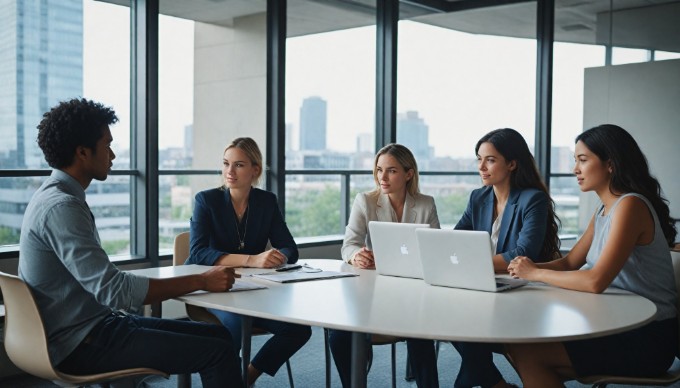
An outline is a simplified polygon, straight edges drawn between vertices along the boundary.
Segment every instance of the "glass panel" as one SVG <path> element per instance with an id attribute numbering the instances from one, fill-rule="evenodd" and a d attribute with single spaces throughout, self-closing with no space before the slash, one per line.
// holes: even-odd
<path id="1" fill-rule="evenodd" d="M 288 175 L 286 186 L 286 206 L 285 215 L 287 225 L 294 238 L 344 234 L 344 220 L 340 220 L 340 208 L 342 204 L 340 197 L 341 178 L 337 175 Z"/>
<path id="2" fill-rule="evenodd" d="M 77 1 L 75 3 L 82 3 L 83 11 L 83 26 L 82 37 L 83 51 L 82 55 L 83 69 L 83 92 L 69 95 L 68 97 L 83 96 L 110 106 L 115 110 L 120 121 L 110 128 L 114 139 L 112 147 L 117 157 L 114 163 L 113 169 L 128 169 L 130 165 L 129 157 L 130 137 L 130 12 L 129 6 L 123 6 L 92 0 Z M 46 2 L 50 8 L 62 2 Z M 64 40 L 61 36 L 55 39 Z M 69 43 L 75 45 L 76 41 Z M 75 70 L 71 68 L 69 72 Z"/>
<path id="3" fill-rule="evenodd" d="M 453 175 L 439 176 L 420 175 L 420 186 L 421 192 L 434 197 L 437 208 L 438 217 L 442 228 L 453 228 L 462 216 L 466 208 L 470 194 L 473 190 L 481 186 L 480 179 L 478 175 L 470 176 Z"/>
<path id="4" fill-rule="evenodd" d="M 289 5 L 288 12 L 286 51 L 286 169 L 372 170 L 375 132 L 375 4 L 376 0 L 362 1 L 361 6 L 340 0 L 323 1 L 301 0 Z M 336 175 L 315 175 L 311 176 L 292 176 L 288 181 L 286 200 L 286 221 L 295 237 L 344 234 L 344 220 L 340 221 L 340 178 Z M 356 183 L 353 176 L 351 186 L 351 200 L 364 185 Z M 319 213 L 324 206 L 329 206 L 328 213 Z"/>
<path id="5" fill-rule="evenodd" d="M 577 135 L 582 132 L 583 124 L 583 117 L 584 79 L 585 69 L 604 65 L 605 57 L 605 46 L 559 42 L 555 42 L 554 47 L 553 77 L 552 134 L 551 163 L 551 171 L 555 173 L 571 173 L 573 166 L 574 141 Z"/>
<path id="6" fill-rule="evenodd" d="M 118 112 L 120 123 L 111 129 L 116 142 L 113 150 L 119 154 L 129 143 L 129 8 L 88 0 L 65 0 L 45 2 L 9 1 L 4 5 L 0 21 L 0 71 L 3 86 L 0 92 L 0 151 L 0 168 L 43 168 L 47 165 L 35 140 L 37 136 L 37 125 L 46 111 L 59 102 L 71 98 L 84 96 L 114 107 Z"/>
<path id="7" fill-rule="evenodd" d="M 130 195 L 130 186 L 131 176 L 114 176 L 110 175 L 106 181 L 93 180 L 86 192 L 86 200 L 94 216 L 102 246 L 108 255 L 130 255 L 130 216 L 131 212 Z"/>
<path id="8" fill-rule="evenodd" d="M 194 196 L 192 192 L 191 183 L 193 176 L 185 175 L 163 175 L 159 177 L 159 248 L 161 251 L 173 248 L 174 237 L 180 233 L 189 230 L 189 221 L 192 215 L 193 207 L 193 200 Z"/>
<path id="9" fill-rule="evenodd" d="M 159 22 L 159 169 L 188 169 L 192 167 L 193 147 L 193 108 L 194 86 L 193 72 L 194 62 L 194 21 L 162 15 L 160 15 Z"/>
<path id="10" fill-rule="evenodd" d="M 352 8 L 343 1 L 327 1 L 322 4 L 316 1 L 303 0 L 296 3 L 295 7 L 289 7 L 286 71 L 287 168 L 304 169 L 349 169 L 366 168 L 359 158 L 355 158 L 355 151 L 373 152 L 375 107 L 375 1 L 367 1 L 365 6 Z M 312 15 L 333 14 L 333 18 L 315 19 Z"/>
<path id="11" fill-rule="evenodd" d="M 359 193 L 372 191 L 376 189 L 375 181 L 372 174 L 368 175 L 355 175 L 351 176 L 350 185 L 350 202 L 348 210 L 351 210 L 353 204 L 356 197 Z"/>
<path id="12" fill-rule="evenodd" d="M 0 178 L 0 246 L 7 245 L 14 245 L 19 243 L 19 239 L 24 212 L 33 194 L 46 178 L 42 177 L 28 177 L 26 178 Z"/>
<path id="13" fill-rule="evenodd" d="M 498 7 L 492 7 L 448 13 L 438 13 L 413 17 L 399 22 L 397 126 L 397 140 L 410 148 L 416 157 L 421 171 L 461 169 L 476 171 L 475 165 L 460 164 L 461 159 L 474 158 L 474 147 L 479 138 L 491 130 L 506 127 L 517 129 L 532 148 L 534 142 L 536 55 L 535 27 L 536 4 L 532 2 Z M 402 3 L 401 10 L 410 9 L 414 5 Z"/>
<path id="14" fill-rule="evenodd" d="M 563 248 L 573 245 L 577 236 L 582 232 L 579 227 L 579 206 L 580 190 L 575 177 L 552 177 L 551 180 L 550 192 L 555 204 L 556 213 L 561 222 L 560 236 L 563 240 Z M 583 215 L 588 219 L 582 221 L 588 222 L 592 214 Z"/>
<path id="15" fill-rule="evenodd" d="M 130 20 L 129 7 L 110 4 L 92 0 L 65 0 L 61 1 L 5 1 L 0 19 L 0 76 L 2 86 L 0 91 L 0 168 L 40 169 L 48 167 L 37 144 L 37 126 L 44 113 L 61 101 L 82 96 L 102 103 L 115 109 L 120 121 L 111 127 L 114 140 L 112 147 L 117 155 L 113 168 L 129 168 L 130 121 L 129 116 L 130 94 Z M 88 201 L 96 216 L 102 243 L 109 254 L 129 253 L 130 198 L 129 177 L 109 177 L 106 182 L 93 182 L 88 191 Z M 46 177 L 0 178 L 0 214 L 0 245 L 16 244 L 24 210 L 31 196 Z"/>

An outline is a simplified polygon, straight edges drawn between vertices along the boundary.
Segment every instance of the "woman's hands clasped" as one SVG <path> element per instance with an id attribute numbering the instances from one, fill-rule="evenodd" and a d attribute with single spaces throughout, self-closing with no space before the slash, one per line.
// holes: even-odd
<path id="1" fill-rule="evenodd" d="M 374 259 L 373 252 L 365 247 L 362 247 L 354 256 L 351 261 L 352 265 L 358 268 L 365 269 L 375 269 L 375 264 Z"/>
<path id="2" fill-rule="evenodd" d="M 286 263 L 287 259 L 285 255 L 276 249 L 271 249 L 256 255 L 251 255 L 248 259 L 246 263 L 247 267 L 266 268 L 272 268 L 277 267 Z"/>
<path id="3" fill-rule="evenodd" d="M 538 268 L 534 262 L 529 258 L 525 256 L 519 256 L 511 260 L 508 266 L 508 272 L 512 277 L 517 278 L 521 278 L 527 280 L 532 280 L 532 276 Z"/>

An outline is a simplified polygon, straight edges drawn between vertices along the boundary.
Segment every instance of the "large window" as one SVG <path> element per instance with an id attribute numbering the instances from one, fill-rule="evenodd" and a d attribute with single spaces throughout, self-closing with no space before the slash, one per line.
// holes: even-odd
<path id="1" fill-rule="evenodd" d="M 494 129 L 508 127 L 519 130 L 533 149 L 535 112 L 536 58 L 535 28 L 517 29 L 514 23 L 520 20 L 527 26 L 535 26 L 536 3 L 523 3 L 516 5 L 418 16 L 399 23 L 397 126 L 397 141 L 409 147 L 416 157 L 420 171 L 449 172 L 453 175 L 431 176 L 421 180 L 421 191 L 435 197 L 440 221 L 444 227 L 455 225 L 465 209 L 470 191 L 482 185 L 477 173 L 475 146 L 481 136 Z M 498 16 L 509 12 L 513 14 L 514 20 L 498 24 Z M 461 175 L 461 171 L 472 175 Z"/>
<path id="2" fill-rule="evenodd" d="M 159 135 L 159 179 L 159 201 L 158 205 L 159 223 L 159 250 L 172 248 L 175 235 L 188 229 L 192 210 L 192 200 L 191 175 L 164 174 L 168 170 L 190 170 L 193 166 L 194 149 L 193 144 L 194 58 L 194 38 L 195 22 L 165 15 L 159 15 Z"/>
<path id="3" fill-rule="evenodd" d="M 305 237 L 343 234 L 347 214 L 342 212 L 345 199 L 340 194 L 349 189 L 352 200 L 357 192 L 374 188 L 373 182 L 366 184 L 366 177 L 345 172 L 325 175 L 310 175 L 293 172 L 303 170 L 371 170 L 375 148 L 375 8 L 375 1 L 359 6 L 349 6 L 347 2 L 338 0 L 321 3 L 314 1 L 298 1 L 296 7 L 291 7 L 288 16 L 288 37 L 286 47 L 286 169 L 293 171 L 287 173 L 286 192 L 286 220 L 294 237 Z M 320 19 L 310 23 L 309 13 L 319 15 L 333 12 L 337 17 Z"/>
<path id="4" fill-rule="evenodd" d="M 92 183 L 87 192 L 105 249 L 110 255 L 156 257 L 152 250 L 171 248 L 173 235 L 187 229 L 195 193 L 222 184 L 219 172 L 223 148 L 237 136 L 250 136 L 258 142 L 264 154 L 278 144 L 267 144 L 268 103 L 283 97 L 285 112 L 285 168 L 270 176 L 285 180 L 285 192 L 276 192 L 284 198 L 287 223 L 300 243 L 305 236 L 328 241 L 342 234 L 355 193 L 374 189 L 372 167 L 377 137 L 383 138 L 389 128 L 374 128 L 388 114 L 394 113 L 397 131 L 396 140 L 408 146 L 418 158 L 423 192 L 435 196 L 442 225 L 455 225 L 466 204 L 469 192 L 480 185 L 474 152 L 475 142 L 488 131 L 502 127 L 516 128 L 535 148 L 536 106 L 546 109 L 536 101 L 537 2 L 519 2 L 476 9 L 477 2 L 427 1 L 427 7 L 416 1 L 288 0 L 284 90 L 286 96 L 268 96 L 267 65 L 279 58 L 267 58 L 267 30 L 267 8 L 277 2 L 229 0 L 191 3 L 160 1 L 158 32 L 139 19 L 139 28 L 131 28 L 137 15 L 125 0 L 48 0 L 36 2 L 8 1 L 0 14 L 0 223 L 0 254 L 16 252 L 23 214 L 32 194 L 50 172 L 35 142 L 40 115 L 63 99 L 84 96 L 114 107 L 121 121 L 112 127 L 116 157 L 109 180 Z M 630 130 L 641 145 L 671 204 L 671 216 L 680 219 L 680 183 L 673 168 L 678 165 L 680 86 L 680 39 L 677 28 L 680 12 L 677 1 L 631 2 L 595 1 L 556 5 L 553 51 L 552 124 L 550 151 L 550 185 L 565 236 L 581 234 L 597 204 L 595 196 L 581 194 L 572 175 L 574 138 L 585 128 L 609 121 Z M 388 18 L 375 8 L 389 4 L 399 7 L 396 77 L 396 110 L 384 102 L 395 96 L 376 93 L 377 62 L 376 49 L 377 34 Z M 158 90 L 135 82 L 144 70 L 145 53 L 133 50 L 158 35 L 158 69 L 147 69 L 152 82 L 158 71 Z M 158 167 L 145 165 L 155 154 L 144 139 L 158 140 Z M 144 212 L 158 207 L 158 236 Z M 376 121 L 376 101 L 384 112 Z M 154 203 L 156 178 L 158 183 L 158 203 Z"/>
<path id="5" fill-rule="evenodd" d="M 117 155 L 113 170 L 129 170 L 130 112 L 130 8 L 89 0 L 74 0 L 30 2 L 16 0 L 5 4 L 0 15 L 0 77 L 3 86 L 0 94 L 0 169 L 15 170 L 10 177 L 0 179 L 0 245 L 18 245 L 19 234 L 25 208 L 33 193 L 44 179 L 48 167 L 37 144 L 37 126 L 44 112 L 63 100 L 80 97 L 96 100 L 114 108 L 120 121 L 111 128 L 114 139 L 113 150 Z M 130 176 L 114 175 L 104 182 L 93 182 L 87 191 L 88 200 L 95 216 L 103 246 L 109 254 L 130 254 Z"/>

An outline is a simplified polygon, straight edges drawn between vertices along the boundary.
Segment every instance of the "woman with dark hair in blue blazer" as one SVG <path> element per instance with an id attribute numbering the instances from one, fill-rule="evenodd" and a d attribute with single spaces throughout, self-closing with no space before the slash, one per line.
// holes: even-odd
<path id="1" fill-rule="evenodd" d="M 194 210 L 190 225 L 190 256 L 185 264 L 219 265 L 237 267 L 271 268 L 287 263 L 295 263 L 298 259 L 298 251 L 292 236 L 285 223 L 274 194 L 252 187 L 258 182 L 262 172 L 262 155 L 256 143 L 252 138 L 237 138 L 224 150 L 222 174 L 225 184 L 218 188 L 202 191 L 196 195 Z M 307 342 L 311 335 L 311 327 L 253 317 L 253 325 L 273 334 L 253 359 L 248 367 L 247 382 L 250 387 L 263 372 L 273 376 L 284 363 Z M 209 309 L 230 331 L 238 354 L 241 344 L 241 315 L 219 310 Z M 269 242 L 273 248 L 266 249 Z"/>
<path id="2" fill-rule="evenodd" d="M 526 256 L 536 260 L 547 261 L 559 256 L 558 219 L 554 210 L 554 203 L 550 197 L 547 188 L 541 179 L 534 159 L 523 137 L 515 130 L 508 128 L 491 131 L 478 141 L 475 148 L 478 162 L 478 168 L 484 187 L 474 190 L 471 195 L 467 208 L 454 229 L 486 231 L 490 234 L 495 254 L 493 258 L 494 268 L 497 272 L 506 272 L 510 261 L 518 256 Z M 485 387 L 509 387 L 493 362 L 493 352 L 504 352 L 502 345 L 494 344 L 453 342 L 462 358 L 461 367 L 454 386 L 458 388 L 478 386 Z"/>

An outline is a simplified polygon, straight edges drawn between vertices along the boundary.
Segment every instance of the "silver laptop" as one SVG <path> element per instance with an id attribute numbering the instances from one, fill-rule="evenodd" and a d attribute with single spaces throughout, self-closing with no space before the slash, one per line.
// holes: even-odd
<path id="1" fill-rule="evenodd" d="M 369 238 L 367 238 L 367 247 L 373 251 L 377 274 L 422 279 L 423 274 L 419 252 L 418 243 L 415 231 L 416 229 L 429 228 L 429 224 L 417 224 L 373 221 L 369 221 Z"/>
<path id="2" fill-rule="evenodd" d="M 528 281 L 495 276 L 493 264 L 490 235 L 486 231 L 420 229 L 416 231 L 425 281 L 432 285 L 452 287 L 494 292 L 503 291 L 525 285 Z"/>

